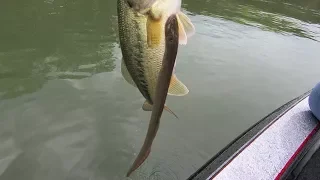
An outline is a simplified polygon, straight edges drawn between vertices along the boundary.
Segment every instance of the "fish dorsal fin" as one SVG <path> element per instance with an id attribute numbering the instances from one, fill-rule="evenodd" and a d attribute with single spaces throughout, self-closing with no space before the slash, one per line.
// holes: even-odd
<path id="1" fill-rule="evenodd" d="M 121 71 L 122 75 L 126 81 L 130 84 L 135 87 L 137 87 L 130 74 L 129 73 L 124 61 L 122 57 L 121 66 Z"/>
<path id="2" fill-rule="evenodd" d="M 189 18 L 182 12 L 179 12 L 177 18 L 178 16 L 178 20 L 180 24 L 181 23 L 183 27 L 183 29 L 186 34 L 187 38 L 188 38 L 194 35 L 195 33 L 195 28 L 193 24 Z M 179 28 L 180 30 L 180 27 Z M 179 32 L 180 34 L 180 31 Z"/>
<path id="3" fill-rule="evenodd" d="M 142 106 L 142 109 L 145 111 L 152 111 L 153 105 L 152 105 L 146 100 Z M 173 115 L 178 119 L 178 116 L 169 108 L 165 105 L 164 104 L 164 109 Z"/>
<path id="4" fill-rule="evenodd" d="M 170 85 L 168 91 L 168 95 L 177 96 L 183 96 L 189 93 L 189 91 L 187 87 L 178 79 L 177 78 L 175 74 L 173 74 L 171 78 L 171 80 Z"/>

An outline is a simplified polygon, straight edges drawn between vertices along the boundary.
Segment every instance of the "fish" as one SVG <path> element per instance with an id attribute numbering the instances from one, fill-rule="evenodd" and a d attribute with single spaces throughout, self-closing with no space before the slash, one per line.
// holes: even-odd
<path id="1" fill-rule="evenodd" d="M 175 14 L 172 14 L 167 20 L 165 26 L 165 50 L 163 58 L 162 64 L 157 81 L 155 96 L 152 112 L 146 137 L 143 145 L 136 159 L 129 170 L 126 176 L 128 176 L 143 163 L 150 153 L 152 144 L 155 137 L 159 128 L 160 123 L 160 119 L 162 115 L 164 109 L 164 105 L 166 100 L 169 87 L 177 54 L 179 42 L 179 34 L 178 23 L 177 18 Z"/>
<path id="2" fill-rule="evenodd" d="M 172 58 L 174 49 L 168 50 L 168 47 L 173 47 L 167 45 L 168 41 L 166 33 L 166 25 L 168 21 L 172 23 L 171 16 L 175 15 L 177 27 L 177 44 L 186 45 L 188 39 L 195 33 L 195 29 L 189 18 L 180 10 L 181 6 L 181 0 L 117 0 L 118 23 L 120 46 L 122 55 L 121 66 L 121 73 L 125 80 L 134 87 L 137 88 L 145 99 L 141 109 L 152 112 L 147 134 L 143 145 L 136 159 L 126 175 L 128 176 L 143 163 L 150 153 L 152 143 L 156 135 L 163 109 L 174 115 L 177 118 L 176 114 L 166 106 L 165 101 L 167 95 L 180 96 L 184 96 L 189 93 L 188 88 L 179 80 L 175 74 L 176 58 L 176 53 L 173 62 L 172 72 L 169 77 L 167 90 L 164 89 L 166 80 L 160 80 L 159 77 L 163 78 L 160 72 L 163 65 L 164 59 Z M 159 102 L 163 102 L 163 106 L 162 110 Z M 141 7 L 137 2 L 144 3 Z M 158 82 L 165 83 L 159 85 Z M 165 91 L 165 96 L 158 94 L 163 94 Z M 161 89 L 160 92 L 156 89 Z"/>
<path id="3" fill-rule="evenodd" d="M 195 34 L 195 28 L 191 21 L 181 10 L 181 0 L 118 0 L 117 4 L 118 23 L 120 46 L 122 55 L 121 66 L 121 73 L 126 82 L 138 89 L 145 99 L 142 108 L 145 111 L 152 111 L 152 107 L 155 94 L 156 83 L 161 66 L 165 47 L 164 28 L 167 18 L 172 14 L 176 14 L 179 28 L 179 44 L 183 45 L 187 45 L 187 39 Z M 168 94 L 168 95 L 175 96 L 184 96 L 189 93 L 188 89 L 177 77 L 174 72 L 171 79 Z M 165 105 L 165 110 L 172 114 L 177 118 L 177 116 Z M 142 9 L 138 5 L 139 3 L 143 4 Z M 139 7 L 135 9 L 130 6 Z"/>

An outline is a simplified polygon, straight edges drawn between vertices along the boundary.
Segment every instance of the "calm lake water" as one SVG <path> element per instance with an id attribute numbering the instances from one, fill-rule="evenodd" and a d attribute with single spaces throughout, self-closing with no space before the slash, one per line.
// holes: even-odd
<path id="1" fill-rule="evenodd" d="M 7 180 L 107 180 L 126 179 L 125 174 L 139 151 L 145 137 L 151 112 L 141 110 L 143 98 L 137 90 L 125 82 L 120 73 L 121 54 L 117 32 L 116 0 L 68 0 L 3 0 L 0 9 L 0 180 Z M 145 164 L 132 175 L 131 179 L 186 179 L 210 158 L 246 129 L 278 107 L 312 88 L 320 79 L 320 1 L 312 0 L 297 1 L 253 0 L 183 0 L 183 11 L 188 14 L 196 28 L 196 33 L 185 46 L 179 48 L 176 73 L 180 80 L 186 84 L 191 93 L 183 97 L 168 97 L 167 104 L 181 119 L 177 119 L 165 111 L 150 155 Z"/>

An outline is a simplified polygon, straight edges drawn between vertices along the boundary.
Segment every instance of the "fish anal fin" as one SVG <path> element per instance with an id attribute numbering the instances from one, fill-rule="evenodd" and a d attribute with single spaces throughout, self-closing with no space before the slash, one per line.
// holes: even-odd
<path id="1" fill-rule="evenodd" d="M 177 18 L 178 16 L 178 18 L 180 22 L 183 26 L 183 28 L 188 38 L 194 35 L 195 33 L 195 28 L 193 24 L 189 18 L 182 12 L 179 12 Z"/>
<path id="2" fill-rule="evenodd" d="M 122 57 L 121 66 L 121 71 L 122 75 L 126 81 L 130 84 L 135 87 L 137 87 L 130 74 L 127 68 L 123 59 Z"/>
<path id="3" fill-rule="evenodd" d="M 183 96 L 189 93 L 189 91 L 187 87 L 177 78 L 175 74 L 173 74 L 171 78 L 170 85 L 168 91 L 168 95 L 177 96 Z"/>
<path id="4" fill-rule="evenodd" d="M 142 109 L 145 111 L 152 111 L 153 105 L 152 105 L 147 101 L 146 100 L 142 106 Z M 165 110 L 176 117 L 178 119 L 179 119 L 177 115 L 169 108 L 165 105 L 164 106 L 164 110 Z"/>
<path id="5" fill-rule="evenodd" d="M 162 29 L 161 19 L 157 20 L 153 19 L 150 15 L 147 20 L 146 29 L 147 27 L 147 40 L 148 46 L 152 48 L 157 47 L 160 45 L 161 41 L 162 35 L 161 31 Z"/>

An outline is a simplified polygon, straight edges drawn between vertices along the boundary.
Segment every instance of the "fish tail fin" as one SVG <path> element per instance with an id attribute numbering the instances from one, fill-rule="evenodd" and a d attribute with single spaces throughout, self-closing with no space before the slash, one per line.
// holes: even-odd
<path id="1" fill-rule="evenodd" d="M 146 100 L 142 106 L 142 109 L 145 111 L 152 111 L 153 106 Z M 168 107 L 165 105 L 164 104 L 164 109 L 168 112 L 173 115 L 178 119 L 179 119 L 177 115 Z"/>

